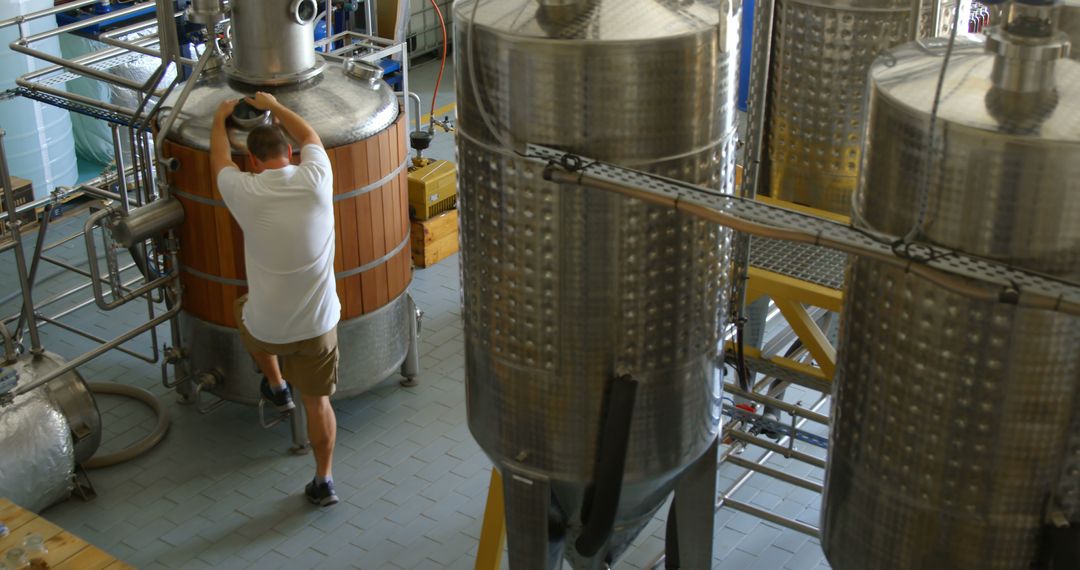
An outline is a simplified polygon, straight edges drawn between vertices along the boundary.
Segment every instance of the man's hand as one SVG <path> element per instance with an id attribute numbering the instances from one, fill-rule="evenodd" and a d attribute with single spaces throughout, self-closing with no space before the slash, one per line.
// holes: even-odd
<path id="1" fill-rule="evenodd" d="M 240 101 L 239 99 L 230 99 L 222 102 L 217 111 L 214 120 L 223 122 L 231 115 Z"/>
<path id="2" fill-rule="evenodd" d="M 271 110 L 279 104 L 276 98 L 271 94 L 264 92 L 257 92 L 254 97 L 246 99 L 247 103 L 259 110 Z"/>

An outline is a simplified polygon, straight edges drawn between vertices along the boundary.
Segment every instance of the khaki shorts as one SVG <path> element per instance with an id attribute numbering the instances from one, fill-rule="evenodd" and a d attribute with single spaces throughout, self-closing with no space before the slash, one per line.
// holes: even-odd
<path id="1" fill-rule="evenodd" d="M 336 390 L 339 357 L 337 333 L 336 327 L 328 333 L 314 338 L 283 344 L 266 343 L 253 337 L 243 322 L 242 315 L 243 307 L 247 300 L 247 294 L 235 301 L 235 314 L 242 341 L 250 351 L 277 355 L 281 362 L 283 377 L 303 395 L 310 396 L 331 396 Z"/>

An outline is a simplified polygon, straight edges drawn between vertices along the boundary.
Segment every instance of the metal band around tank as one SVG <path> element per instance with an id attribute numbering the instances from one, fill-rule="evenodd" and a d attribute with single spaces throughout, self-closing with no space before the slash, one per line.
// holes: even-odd
<path id="1" fill-rule="evenodd" d="M 398 255 L 411 241 L 411 233 L 407 233 L 404 240 L 383 256 L 371 262 L 349 270 L 335 273 L 335 280 L 345 279 L 368 271 L 376 268 Z M 181 270 L 195 277 L 205 280 L 225 285 L 233 286 L 246 287 L 249 283 L 245 280 L 235 279 L 213 275 L 201 271 L 184 265 L 180 265 Z"/>
<path id="2" fill-rule="evenodd" d="M 337 202 L 356 197 L 369 193 L 387 184 L 399 175 L 408 165 L 410 161 L 407 160 L 402 163 L 390 173 L 379 180 L 355 190 L 342 194 L 334 196 L 334 201 Z M 173 195 L 199 203 L 206 205 L 222 207 L 227 207 L 224 201 L 192 194 L 173 187 L 170 191 Z"/>

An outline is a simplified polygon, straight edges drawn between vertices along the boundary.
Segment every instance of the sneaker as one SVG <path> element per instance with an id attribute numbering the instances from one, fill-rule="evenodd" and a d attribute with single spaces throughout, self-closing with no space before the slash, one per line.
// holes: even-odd
<path id="1" fill-rule="evenodd" d="M 314 479 L 305 486 L 305 495 L 310 503 L 324 507 L 330 506 L 339 502 L 339 499 L 335 492 L 332 482 L 317 484 Z"/>
<path id="2" fill-rule="evenodd" d="M 271 403 L 278 412 L 286 412 L 295 409 L 295 405 L 292 398 L 289 386 L 287 383 L 285 389 L 279 392 L 273 390 L 270 386 L 267 379 L 263 377 L 260 387 L 261 396 L 265 400 Z"/>

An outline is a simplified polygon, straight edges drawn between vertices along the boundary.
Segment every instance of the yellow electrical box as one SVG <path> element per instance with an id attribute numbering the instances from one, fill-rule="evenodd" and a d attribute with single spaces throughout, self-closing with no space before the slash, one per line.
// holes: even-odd
<path id="1" fill-rule="evenodd" d="M 456 165 L 450 161 L 442 160 L 435 160 L 416 166 L 410 170 L 408 177 L 409 202 L 410 216 L 415 220 L 427 220 L 439 214 L 455 208 L 457 193 L 456 178 Z"/>

